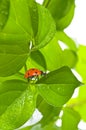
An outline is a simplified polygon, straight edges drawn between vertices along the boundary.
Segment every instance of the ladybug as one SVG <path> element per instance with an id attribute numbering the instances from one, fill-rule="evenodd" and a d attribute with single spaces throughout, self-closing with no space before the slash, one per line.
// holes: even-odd
<path id="1" fill-rule="evenodd" d="M 27 70 L 24 76 L 25 78 L 30 79 L 37 78 L 41 75 L 42 75 L 46 74 L 42 71 L 35 68 L 30 68 L 32 69 Z"/>

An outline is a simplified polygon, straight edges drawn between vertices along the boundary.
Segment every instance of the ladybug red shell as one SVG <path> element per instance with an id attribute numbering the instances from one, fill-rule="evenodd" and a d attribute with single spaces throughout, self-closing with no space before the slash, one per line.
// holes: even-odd
<path id="1" fill-rule="evenodd" d="M 37 77 L 44 74 L 44 72 L 35 68 L 30 68 L 32 69 L 27 70 L 24 76 L 26 78 L 30 78 L 31 79 L 35 77 Z"/>

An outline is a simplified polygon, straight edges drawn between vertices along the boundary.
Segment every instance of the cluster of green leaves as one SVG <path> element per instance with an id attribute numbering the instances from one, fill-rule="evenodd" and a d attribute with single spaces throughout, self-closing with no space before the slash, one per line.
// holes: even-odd
<path id="1" fill-rule="evenodd" d="M 25 128 L 23 130 L 63 130 L 71 129 L 69 130 L 78 130 L 77 126 L 80 120 L 80 115 L 73 108 L 67 107 L 64 108 L 63 106 L 71 97 L 74 92 L 75 88 L 76 88 L 82 84 L 74 75 L 70 69 L 75 68 L 78 59 L 77 52 L 78 49 L 75 42 L 68 36 L 64 33 L 64 29 L 69 25 L 72 19 L 74 14 L 75 4 L 75 0 L 65 0 L 65 3 L 63 3 L 63 0 L 44 0 L 42 5 L 38 4 L 35 0 L 0 0 L 0 130 L 12 130 L 18 128 L 24 124 L 32 115 L 36 108 L 41 112 L 43 116 L 42 120 L 40 120 L 39 124 Z M 43 71 L 50 71 L 50 72 L 35 82 L 26 80 L 24 77 L 25 70 L 31 68 L 37 68 Z M 63 109 L 62 123 L 62 127 L 57 127 L 55 123 L 59 118 L 59 112 Z M 65 49 L 63 51 L 58 42 L 61 41 L 68 47 Z M 76 69 L 80 71 L 78 64 Z M 69 125 L 67 123 L 69 119 Z"/>

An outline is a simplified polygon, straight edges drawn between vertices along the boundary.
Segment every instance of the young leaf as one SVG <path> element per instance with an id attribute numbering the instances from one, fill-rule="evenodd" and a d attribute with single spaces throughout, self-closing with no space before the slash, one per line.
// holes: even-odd
<path id="1" fill-rule="evenodd" d="M 0 32 L 2 30 L 6 23 L 8 19 L 10 6 L 10 0 L 1 0 L 0 3 Z"/>
<path id="2" fill-rule="evenodd" d="M 7 80 L 9 81 L 2 82 L 0 85 L 0 129 L 6 130 L 13 129 L 17 128 L 24 124 L 31 116 L 35 108 L 36 94 L 35 89 L 34 88 L 33 90 L 34 86 L 28 86 L 29 85 L 25 82 L 20 80 Z M 32 87 L 32 89 L 30 88 Z"/>
<path id="3" fill-rule="evenodd" d="M 70 108 L 64 108 L 62 119 L 62 130 L 78 130 L 78 124 L 81 118 L 80 117 L 79 113 L 74 110 Z"/>
<path id="4" fill-rule="evenodd" d="M 65 66 L 57 70 L 51 72 L 46 75 L 42 78 L 36 82 L 36 85 L 38 89 L 39 94 L 50 104 L 54 106 L 59 107 L 66 103 L 71 97 L 73 93 L 75 88 L 79 86 L 82 83 L 76 79 L 78 78 L 76 78 L 68 67 Z"/>
<path id="5" fill-rule="evenodd" d="M 44 1 L 43 5 L 47 8 L 48 8 L 52 15 L 56 23 L 57 29 L 57 30 L 61 30 L 68 26 L 70 23 L 72 19 L 74 14 L 75 4 L 74 5 L 75 1 L 73 0 L 65 0 L 64 4 L 63 1 L 64 0 L 44 0 Z"/>

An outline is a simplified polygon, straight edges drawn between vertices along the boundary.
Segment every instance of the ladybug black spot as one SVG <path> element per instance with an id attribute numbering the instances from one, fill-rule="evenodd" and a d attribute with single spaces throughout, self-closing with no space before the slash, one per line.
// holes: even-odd
<path id="1" fill-rule="evenodd" d="M 34 68 L 31 70 L 36 70 Z"/>

